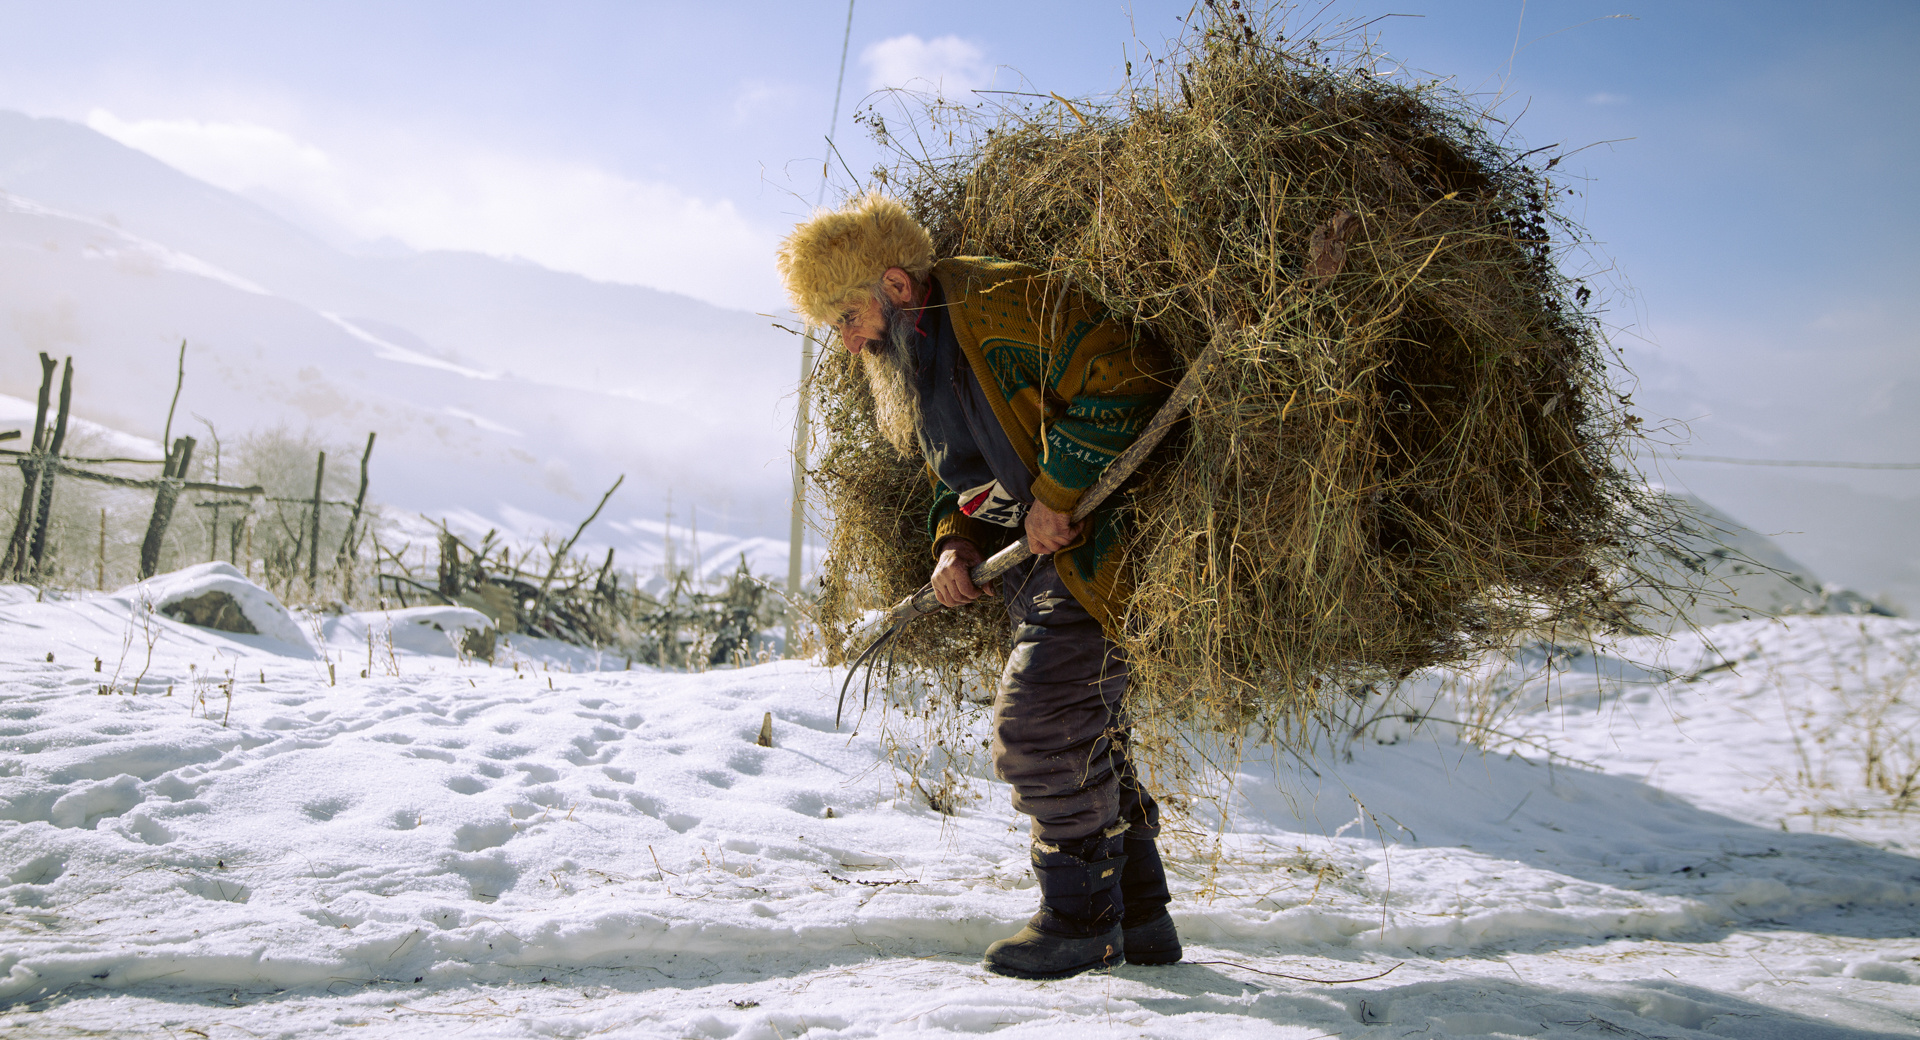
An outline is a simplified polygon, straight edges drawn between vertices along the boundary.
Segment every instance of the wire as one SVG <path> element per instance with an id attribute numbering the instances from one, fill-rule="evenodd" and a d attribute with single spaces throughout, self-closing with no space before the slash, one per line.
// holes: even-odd
<path id="1" fill-rule="evenodd" d="M 837 126 L 838 111 L 842 100 L 847 59 L 849 50 L 855 0 L 849 0 L 846 24 L 843 36 L 843 44 L 830 123 L 826 139 L 831 153 L 833 149 L 833 139 Z M 816 198 L 816 209 L 822 204 L 827 186 L 828 164 L 823 160 L 822 180 Z"/>
<path id="2" fill-rule="evenodd" d="M 1920 463 L 1884 463 L 1827 461 L 1751 459 L 1675 453 L 1672 458 L 1676 460 L 1760 466 L 1863 469 L 1880 470 L 1920 470 Z"/>

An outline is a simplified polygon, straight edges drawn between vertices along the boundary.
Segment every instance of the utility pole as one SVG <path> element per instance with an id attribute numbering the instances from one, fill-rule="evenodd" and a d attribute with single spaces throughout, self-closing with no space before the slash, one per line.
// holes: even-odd
<path id="1" fill-rule="evenodd" d="M 813 368 L 815 342 L 813 326 L 809 323 L 802 333 L 803 350 L 793 444 L 793 471 L 785 641 L 785 653 L 791 657 L 798 644 L 800 616 L 799 607 L 804 568 L 805 522 L 805 454 L 807 435 L 809 383 Z M 829 154 L 823 157 L 822 178 L 815 205 L 816 210 L 823 203 L 839 108 L 841 103 L 853 18 L 855 0 L 849 0 L 843 38 L 843 45 L 826 142 Z"/>
<path id="2" fill-rule="evenodd" d="M 808 325 L 803 334 L 803 349 L 793 446 L 792 500 L 785 636 L 785 645 L 789 651 L 799 643 L 799 604 L 803 577 L 805 534 L 805 466 L 809 401 L 809 381 L 813 365 L 815 344 L 812 327 Z"/>

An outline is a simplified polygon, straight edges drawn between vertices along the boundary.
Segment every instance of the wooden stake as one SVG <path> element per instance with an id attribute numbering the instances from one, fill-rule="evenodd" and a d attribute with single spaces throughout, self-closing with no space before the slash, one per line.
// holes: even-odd
<path id="1" fill-rule="evenodd" d="M 46 418 L 50 406 L 53 374 L 57 364 L 44 352 L 39 355 L 43 371 L 29 456 L 18 460 L 23 479 L 22 497 L 14 528 L 4 558 L 0 558 L 0 577 L 22 577 L 26 573 L 29 546 L 38 500 L 39 478 L 43 468 L 41 459 L 36 457 L 44 453 L 46 437 Z"/>
<path id="2" fill-rule="evenodd" d="M 318 459 L 309 516 L 308 559 L 307 583 L 310 590 L 317 586 L 317 569 L 320 514 L 323 505 L 322 492 L 326 458 L 326 452 L 318 452 Z"/>
<path id="3" fill-rule="evenodd" d="M 607 584 L 611 573 L 615 556 L 615 548 L 610 546 L 605 561 L 596 578 L 595 587 L 596 594 L 604 598 L 611 598 L 614 590 Z"/>
<path id="4" fill-rule="evenodd" d="M 548 572 L 540 587 L 537 599 L 543 602 L 550 586 L 567 554 L 584 531 L 600 513 L 607 502 L 624 481 L 623 473 L 604 495 L 592 513 L 578 526 L 573 534 L 555 553 Z"/>
<path id="5" fill-rule="evenodd" d="M 452 602 L 461 592 L 459 576 L 459 539 L 443 528 L 439 537 L 438 589 L 441 596 Z"/>
<path id="6" fill-rule="evenodd" d="M 179 496 L 185 485 L 184 476 L 188 469 L 196 442 L 192 437 L 183 437 L 175 440 L 156 493 L 155 502 L 141 550 L 139 580 L 145 581 L 156 573 L 164 537 Z"/>
<path id="7" fill-rule="evenodd" d="M 357 549 L 357 526 L 361 518 L 369 481 L 368 464 L 376 436 L 376 432 L 370 432 L 360 463 L 360 477 L 358 490 L 347 528 L 338 553 L 337 566 L 344 569 L 349 567 Z"/>
<path id="8" fill-rule="evenodd" d="M 170 404 L 161 442 L 164 447 L 169 443 L 171 427 L 178 401 L 184 382 L 184 357 L 187 346 L 187 342 L 184 338 L 179 349 L 176 385 Z"/>
<path id="9" fill-rule="evenodd" d="M 34 527 L 29 549 L 28 574 L 37 580 L 43 567 L 52 503 L 53 490 L 57 470 L 54 466 L 43 463 L 40 468 L 38 501 Z M 46 453 L 50 457 L 58 456 L 62 450 L 67 429 L 71 402 L 73 369 L 71 356 L 65 360 L 55 425 Z"/>

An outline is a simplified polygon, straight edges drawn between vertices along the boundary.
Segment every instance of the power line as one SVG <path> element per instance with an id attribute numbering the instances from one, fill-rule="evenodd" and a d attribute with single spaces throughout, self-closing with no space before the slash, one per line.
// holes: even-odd
<path id="1" fill-rule="evenodd" d="M 826 141 L 829 149 L 829 156 L 823 158 L 823 170 L 820 188 L 816 198 L 816 209 L 823 203 L 826 188 L 834 134 L 837 129 L 838 111 L 842 100 L 847 59 L 849 51 L 855 0 L 849 0 L 847 16 L 843 37 L 843 44 L 836 84 L 836 88 Z"/>
<path id="2" fill-rule="evenodd" d="M 1835 468 L 1881 470 L 1920 470 L 1920 463 L 1886 463 L 1830 461 L 1753 459 L 1675 453 L 1672 458 L 1679 461 L 1692 461 L 1744 465 L 1780 467 Z"/>

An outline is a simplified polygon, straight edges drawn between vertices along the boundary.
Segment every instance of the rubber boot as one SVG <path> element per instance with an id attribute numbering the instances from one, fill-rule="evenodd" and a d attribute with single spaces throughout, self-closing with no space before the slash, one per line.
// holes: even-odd
<path id="1" fill-rule="evenodd" d="M 1166 908 L 1171 899 L 1163 866 L 1154 838 L 1138 836 L 1129 830 L 1124 844 L 1125 860 L 1120 883 L 1124 906 L 1122 922 L 1124 953 L 1127 963 L 1135 965 L 1163 965 L 1179 962 L 1183 952 L 1174 923 Z"/>
<path id="2" fill-rule="evenodd" d="M 1120 885 L 1125 862 L 1125 843 L 1121 834 L 1100 835 L 1056 847 L 1036 842 L 1031 856 L 1042 899 L 1041 908 L 1021 931 L 988 947 L 984 959 L 985 968 L 1000 974 L 1029 979 L 1054 979 L 1116 964 L 1123 957 L 1121 921 L 1124 913 Z"/>

